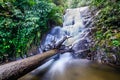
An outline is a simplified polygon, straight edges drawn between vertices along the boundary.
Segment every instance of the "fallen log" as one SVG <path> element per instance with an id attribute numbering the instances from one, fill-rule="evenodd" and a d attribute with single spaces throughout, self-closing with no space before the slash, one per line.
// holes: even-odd
<path id="1" fill-rule="evenodd" d="M 54 55 L 58 52 L 60 47 L 66 39 L 71 38 L 67 36 L 64 37 L 64 38 L 55 45 L 55 49 L 53 49 L 49 51 L 45 52 L 41 54 L 36 55 L 28 58 L 13 62 L 0 66 L 0 80 L 16 80 L 26 74 L 35 69 L 44 63 L 44 61 Z"/>
<path id="2" fill-rule="evenodd" d="M 43 61 L 56 54 L 58 50 L 57 49 L 53 49 L 53 50 L 48 51 L 41 54 L 36 55 L 28 58 L 13 62 L 0 66 L 0 80 L 16 80 L 22 76 L 28 73 L 38 67 L 43 64 Z"/>

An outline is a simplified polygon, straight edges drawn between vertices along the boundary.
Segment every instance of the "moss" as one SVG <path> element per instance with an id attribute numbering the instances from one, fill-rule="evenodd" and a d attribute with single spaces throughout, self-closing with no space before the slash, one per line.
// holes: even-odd
<path id="1" fill-rule="evenodd" d="M 112 53 L 118 55 L 118 54 L 120 50 L 120 26 L 119 27 L 120 23 L 119 21 L 120 19 L 120 14 L 119 16 L 120 12 L 120 1 L 113 1 L 115 2 L 108 0 L 92 0 L 92 6 L 94 6 L 98 8 L 100 11 L 101 9 L 101 11 L 97 17 L 96 18 L 97 20 L 95 21 L 96 31 L 94 34 L 96 35 L 93 36 L 95 40 L 95 46 L 93 47 L 98 47 L 102 49 L 103 47 L 105 50 L 107 54 L 107 52 Z M 99 43 L 96 43 L 97 42 Z"/>

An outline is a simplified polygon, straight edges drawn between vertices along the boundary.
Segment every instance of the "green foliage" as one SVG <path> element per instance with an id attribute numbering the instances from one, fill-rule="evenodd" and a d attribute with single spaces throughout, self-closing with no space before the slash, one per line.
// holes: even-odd
<path id="1" fill-rule="evenodd" d="M 15 57 L 20 55 L 20 56 L 26 53 L 28 49 L 30 49 L 32 44 L 36 45 L 39 45 L 41 37 L 41 36 L 49 30 L 51 24 L 58 25 L 62 23 L 62 16 L 63 10 L 60 6 L 56 6 L 53 2 L 49 0 L 50 1 L 42 0 L 1 0 L 0 3 L 0 38 L 0 57 L 4 56 L 4 54 L 8 54 L 9 57 Z"/>
<path id="2" fill-rule="evenodd" d="M 95 24 L 97 31 L 95 33 L 94 38 L 96 42 L 95 44 L 95 48 L 96 46 L 105 49 L 106 51 L 112 53 L 110 52 L 115 52 L 118 56 L 118 54 L 120 51 L 120 21 L 119 23 L 120 19 L 120 15 L 119 17 L 120 11 L 120 1 L 114 0 L 92 0 L 92 6 L 93 6 L 97 7 L 100 11 L 100 12 L 96 19 L 97 19 L 95 23 Z"/>
<path id="3" fill-rule="evenodd" d="M 70 4 L 69 5 L 70 8 L 75 8 L 79 7 L 86 6 L 90 4 L 91 0 L 68 0 Z"/>
<path id="4" fill-rule="evenodd" d="M 91 4 L 94 6 L 99 7 L 103 6 L 103 8 L 106 4 L 107 3 L 111 0 L 91 0 Z"/>
<path id="5" fill-rule="evenodd" d="M 64 0 L 53 0 L 53 2 L 57 5 L 64 5 Z"/>

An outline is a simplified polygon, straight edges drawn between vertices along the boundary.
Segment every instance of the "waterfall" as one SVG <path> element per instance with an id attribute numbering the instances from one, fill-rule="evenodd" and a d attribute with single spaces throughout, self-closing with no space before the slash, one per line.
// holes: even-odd
<path id="1" fill-rule="evenodd" d="M 88 29 L 85 25 L 85 23 L 88 19 L 87 17 L 87 20 L 85 16 L 84 18 L 85 14 L 91 13 L 89 11 L 89 7 L 87 6 L 88 7 L 84 7 L 72 9 L 67 9 L 63 19 L 64 19 L 63 26 L 64 27 L 57 26 L 52 29 L 47 35 L 46 38 L 42 44 L 42 46 L 46 51 L 52 49 L 50 48 L 54 48 L 57 42 L 58 43 L 61 39 L 62 41 L 63 37 L 68 36 L 72 36 L 66 40 L 63 44 L 63 45 L 71 47 L 72 45 L 72 50 L 73 50 L 75 54 L 76 52 L 76 56 L 80 55 L 81 50 L 83 50 L 83 51 L 88 49 L 88 45 L 87 45 L 90 41 L 88 37 L 88 36 L 90 32 L 89 27 Z M 88 15 L 87 16 L 88 18 Z"/>
<path id="2" fill-rule="evenodd" d="M 66 71 L 67 69 L 74 59 L 72 55 L 73 54 L 74 55 L 78 57 L 80 55 L 86 56 L 83 54 L 81 54 L 82 49 L 83 51 L 87 49 L 88 49 L 88 45 L 87 45 L 89 40 L 87 36 L 88 36 L 89 32 L 89 31 L 85 26 L 84 21 L 83 12 L 84 12 L 89 9 L 87 8 L 89 7 L 82 7 L 84 8 L 68 9 L 66 10 L 66 14 L 64 16 L 64 20 L 63 27 L 58 27 L 60 26 L 55 27 L 50 31 L 45 40 L 43 45 L 47 46 L 46 47 L 46 50 L 49 50 L 52 45 L 52 48 L 54 44 L 60 41 L 63 37 L 67 36 L 71 36 L 71 38 L 68 38 L 63 44 L 63 45 L 68 46 L 72 46 L 72 49 L 73 51 L 71 55 L 71 52 L 65 52 L 64 54 L 60 54 L 60 58 L 56 61 L 53 64 L 50 69 L 46 74 L 44 80 L 70 80 L 64 76 L 68 76 L 65 74 L 69 74 L 63 71 Z M 49 75 L 51 76 L 48 76 Z"/>

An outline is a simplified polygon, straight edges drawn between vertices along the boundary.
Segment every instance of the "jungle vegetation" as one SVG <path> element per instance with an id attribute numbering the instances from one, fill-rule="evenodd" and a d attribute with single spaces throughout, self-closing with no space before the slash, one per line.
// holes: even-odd
<path id="1" fill-rule="evenodd" d="M 23 58 L 23 55 L 29 56 L 27 55 L 27 51 L 30 49 L 31 49 L 33 45 L 37 46 L 40 44 L 40 40 L 41 38 L 52 26 L 57 25 L 61 25 L 62 23 L 62 15 L 64 10 L 63 6 L 64 7 L 63 3 L 59 3 L 55 1 L 57 0 L 0 0 L 0 61 L 4 61 L 5 56 L 7 56 L 10 60 L 15 59 L 17 58 L 15 57 L 19 57 Z M 61 1 L 63 0 L 59 0 Z"/>
<path id="2" fill-rule="evenodd" d="M 95 43 L 93 47 L 94 47 L 95 50 L 100 50 L 100 49 L 107 54 L 105 54 L 108 58 L 111 54 L 116 56 L 117 60 L 116 62 L 118 62 L 115 64 L 120 63 L 120 21 L 119 23 L 120 19 L 120 1 L 118 0 L 92 0 L 91 5 L 95 7 L 96 7 L 97 10 L 99 10 L 99 13 L 95 20 L 95 25 L 96 31 L 95 31 L 93 36 L 94 40 Z"/>

